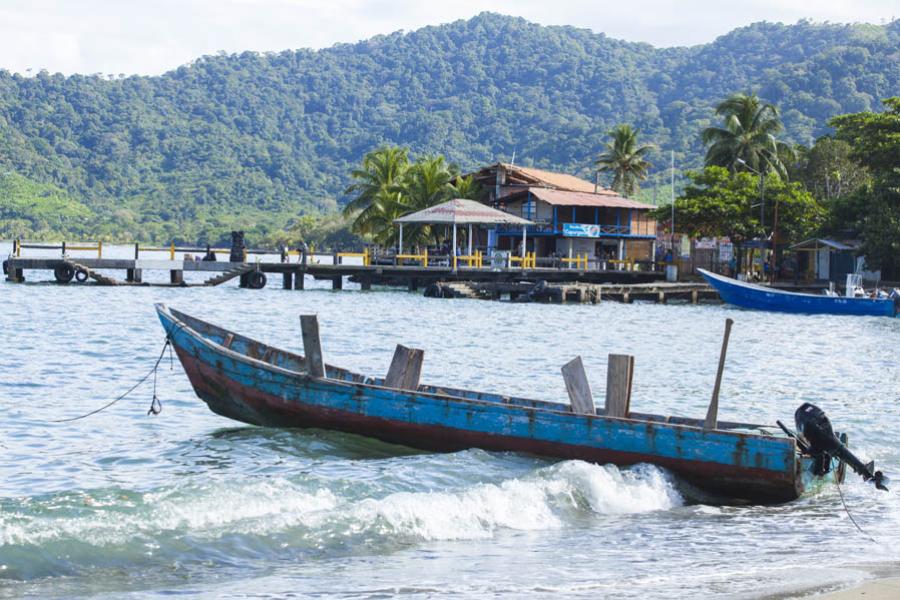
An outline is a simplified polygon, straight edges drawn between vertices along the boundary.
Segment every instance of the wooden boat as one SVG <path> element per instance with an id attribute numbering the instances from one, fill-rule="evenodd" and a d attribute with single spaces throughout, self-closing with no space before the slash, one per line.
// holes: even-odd
<path id="1" fill-rule="evenodd" d="M 707 282 L 716 290 L 724 302 L 745 308 L 770 311 L 797 313 L 874 316 L 894 316 L 898 314 L 897 298 L 865 298 L 819 295 L 815 294 L 791 292 L 762 286 L 725 277 L 702 269 L 697 269 Z"/>
<path id="2" fill-rule="evenodd" d="M 197 395 L 216 413 L 246 423 L 264 426 L 318 428 L 348 432 L 430 451 L 455 451 L 474 447 L 625 466 L 640 463 L 651 463 L 668 469 L 684 481 L 721 498 L 759 503 L 778 503 L 798 498 L 812 483 L 832 476 L 817 458 L 798 451 L 798 441 L 777 428 L 745 423 L 717 422 L 713 429 L 705 428 L 703 420 L 626 412 L 623 417 L 614 417 L 588 400 L 589 409 L 582 414 L 572 405 L 418 383 L 422 350 L 409 350 L 420 362 L 395 371 L 401 345 L 386 378 L 371 377 L 322 363 L 317 324 L 303 333 L 306 357 L 266 345 L 159 304 L 157 313 Z"/>

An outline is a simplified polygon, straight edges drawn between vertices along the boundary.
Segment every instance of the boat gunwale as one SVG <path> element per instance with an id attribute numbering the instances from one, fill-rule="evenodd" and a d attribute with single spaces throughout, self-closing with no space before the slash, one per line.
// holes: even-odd
<path id="1" fill-rule="evenodd" d="M 346 387 L 360 387 L 412 396 L 418 396 L 436 400 L 450 400 L 480 407 L 492 407 L 501 406 L 519 411 L 530 411 L 593 419 L 601 419 L 623 423 L 662 426 L 675 430 L 721 434 L 738 437 L 749 437 L 793 445 L 796 453 L 796 443 L 793 438 L 749 431 L 735 431 L 727 429 L 706 430 L 703 426 L 667 422 L 665 417 L 658 415 L 661 420 L 639 419 L 598 414 L 585 414 L 534 406 L 530 407 L 514 404 L 501 403 L 446 394 L 441 394 L 418 390 L 409 390 L 378 385 L 364 381 L 354 382 L 326 377 L 318 378 L 311 376 L 306 372 L 287 369 L 233 350 L 204 336 L 198 331 L 174 315 L 167 305 L 158 302 L 155 306 L 158 312 L 163 312 L 181 326 L 177 329 L 188 330 L 193 338 L 213 351 L 222 353 L 246 364 L 280 374 Z M 195 318 L 180 311 L 175 311 L 219 330 L 234 333 L 226 329 Z M 370 378 L 339 367 L 328 367 L 367 379 Z M 272 347 L 242 335 L 242 338 L 264 346 Z M 767 426 L 752 424 L 739 424 L 760 428 Z M 563 408 L 567 406 L 560 403 L 544 402 L 548 404 L 554 404 Z M 300 358 L 297 354 L 283 351 L 292 356 Z M 480 393 L 473 390 L 456 390 L 476 393 Z"/>

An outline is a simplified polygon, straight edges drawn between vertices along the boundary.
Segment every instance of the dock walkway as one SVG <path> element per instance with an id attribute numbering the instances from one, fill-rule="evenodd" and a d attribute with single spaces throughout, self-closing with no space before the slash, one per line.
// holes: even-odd
<path id="1" fill-rule="evenodd" d="M 124 271 L 124 284 L 145 284 L 144 273 L 148 271 L 164 271 L 169 273 L 168 281 L 151 285 L 185 286 L 184 272 L 202 272 L 211 275 L 205 282 L 192 285 L 218 285 L 230 279 L 240 278 L 242 287 L 260 288 L 266 286 L 266 275 L 281 275 L 283 289 L 304 289 L 304 279 L 307 275 L 319 280 L 331 280 L 333 289 L 342 289 L 345 279 L 358 283 L 365 291 L 375 285 L 402 287 L 415 290 L 438 281 L 460 281 L 506 283 L 521 281 L 563 283 L 607 283 L 628 284 L 653 282 L 662 278 L 663 274 L 658 271 L 594 270 L 565 268 L 524 268 L 515 267 L 499 269 L 460 266 L 455 270 L 447 266 L 426 266 L 369 265 L 268 262 L 243 263 L 239 262 L 142 259 L 43 257 L 10 256 L 5 262 L 8 282 L 24 282 L 28 271 L 49 271 L 58 283 L 67 283 L 72 280 L 65 272 L 69 267 L 86 272 L 98 283 L 110 285 L 121 280 L 104 275 L 97 278 L 96 271 Z M 252 279 L 257 285 L 247 284 Z M 263 277 L 253 275 L 260 272 Z"/>
<path id="2" fill-rule="evenodd" d="M 496 300 L 507 298 L 512 302 L 569 303 L 598 303 L 604 300 L 611 300 L 623 303 L 630 303 L 636 300 L 666 303 L 671 300 L 679 300 L 697 304 L 702 301 L 719 302 L 719 297 L 715 290 L 705 283 L 654 282 L 650 283 L 599 283 L 568 282 L 554 283 L 543 281 L 535 282 L 525 281 L 487 282 L 465 281 L 440 281 L 430 285 L 424 290 L 427 297 Z"/>

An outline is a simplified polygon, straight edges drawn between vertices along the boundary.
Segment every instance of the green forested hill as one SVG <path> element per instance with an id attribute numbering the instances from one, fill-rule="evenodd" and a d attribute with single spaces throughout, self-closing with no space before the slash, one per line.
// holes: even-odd
<path id="1" fill-rule="evenodd" d="M 780 106 L 790 140 L 806 144 L 827 131 L 826 119 L 840 113 L 880 109 L 879 99 L 900 92 L 900 20 L 885 26 L 799 23 L 791 26 L 761 23 L 738 29 L 704 46 L 661 49 L 620 41 L 574 27 L 543 27 L 521 19 L 484 13 L 472 19 L 325 49 L 205 57 L 161 76 L 116 78 L 42 74 L 27 78 L 0 70 L 0 171 L 12 171 L 34 182 L 55 185 L 95 214 L 101 223 L 93 232 L 107 237 L 203 240 L 234 227 L 260 232 L 280 228 L 297 213 L 330 210 L 341 202 L 349 171 L 367 150 L 384 143 L 408 145 L 415 154 L 442 153 L 465 169 L 500 158 L 587 175 L 609 127 L 625 121 L 642 129 L 642 139 L 676 151 L 680 166 L 696 166 L 703 160 L 698 131 L 712 120 L 712 105 L 734 91 L 752 90 Z"/>

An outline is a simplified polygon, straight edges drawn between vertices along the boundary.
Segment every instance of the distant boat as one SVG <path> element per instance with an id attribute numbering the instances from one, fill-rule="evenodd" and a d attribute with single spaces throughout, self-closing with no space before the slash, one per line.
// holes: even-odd
<path id="1" fill-rule="evenodd" d="M 822 295 L 786 291 L 741 281 L 715 274 L 703 269 L 697 269 L 707 282 L 716 290 L 724 302 L 748 309 L 795 313 L 847 315 L 874 316 L 894 316 L 898 314 L 898 300 L 896 296 L 892 298 L 874 298 Z"/>
<path id="2" fill-rule="evenodd" d="M 625 412 L 626 417 L 612 417 L 589 401 L 590 407 L 577 412 L 571 405 L 418 383 L 423 351 L 399 348 L 386 378 L 366 376 L 322 363 L 316 323 L 314 333 L 304 331 L 305 341 L 315 339 L 311 362 L 303 356 L 272 347 L 158 304 L 157 313 L 197 395 L 217 414 L 253 425 L 328 429 L 357 434 L 425 450 L 456 451 L 475 447 L 488 450 L 522 452 L 558 458 L 625 465 L 648 462 L 671 470 L 683 480 L 718 497 L 760 503 L 775 503 L 795 499 L 817 482 L 843 478 L 843 466 L 832 470 L 831 449 L 811 451 L 809 428 L 798 421 L 799 435 L 788 430 L 745 423 L 719 422 L 707 429 L 704 420 Z M 417 367 L 405 362 L 398 382 L 394 366 L 402 350 L 418 354 Z M 847 449 L 830 434 L 832 446 Z M 849 463 L 855 470 L 863 468 L 858 461 Z M 869 480 L 877 476 L 866 465 Z"/>

